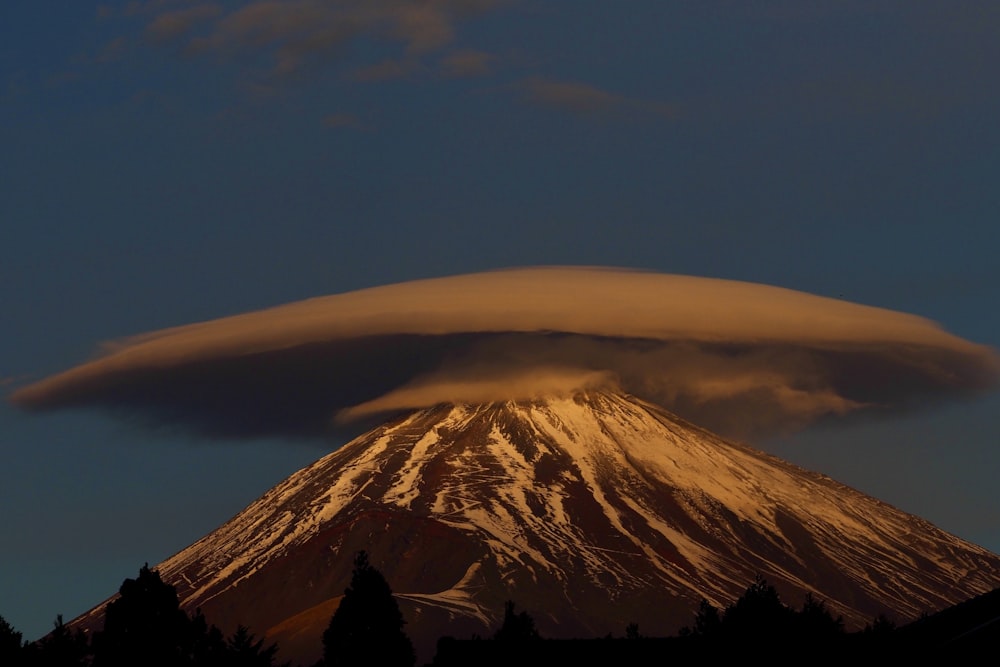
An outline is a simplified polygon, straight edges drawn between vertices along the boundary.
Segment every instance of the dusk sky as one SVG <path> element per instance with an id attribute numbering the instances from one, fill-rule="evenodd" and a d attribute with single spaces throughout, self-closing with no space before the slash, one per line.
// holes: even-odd
<path id="1" fill-rule="evenodd" d="M 353 0 L 74 2 L 0 4 L 0 391 L 6 394 L 93 358 L 102 344 L 142 333 L 378 285 L 504 268 L 549 265 L 611 266 L 761 283 L 921 316 L 963 339 L 1000 349 L 1000 262 L 996 261 L 1000 194 L 1000 5 L 994 2 L 587 2 L 508 0 Z M 85 411 L 30 413 L 0 401 L 0 614 L 29 640 L 100 602 L 145 563 L 157 564 L 221 524 L 274 484 L 341 443 L 342 439 L 222 439 Z M 1000 395 L 994 392 L 889 416 L 833 419 L 806 431 L 752 438 L 750 443 L 880 498 L 1000 553 Z"/>

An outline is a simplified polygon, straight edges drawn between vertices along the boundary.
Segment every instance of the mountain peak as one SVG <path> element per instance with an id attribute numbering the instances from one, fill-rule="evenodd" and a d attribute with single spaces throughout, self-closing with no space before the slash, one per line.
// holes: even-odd
<path id="1" fill-rule="evenodd" d="M 721 606 L 737 598 L 757 574 L 766 576 L 793 605 L 812 592 L 855 628 L 882 612 L 903 621 L 994 588 L 1000 580 L 1000 558 L 846 486 L 695 427 L 663 409 L 616 391 L 591 390 L 527 400 L 435 406 L 398 418 L 358 438 L 283 481 L 219 529 L 158 566 L 162 576 L 177 587 L 184 608 L 200 608 L 219 624 L 244 624 L 269 635 L 297 657 L 309 659 L 349 577 L 353 554 L 364 548 L 398 594 L 417 647 L 428 657 L 439 635 L 490 635 L 508 598 L 534 614 L 545 637 L 602 636 L 636 622 L 649 634 L 670 634 L 690 622 L 701 598 Z"/>

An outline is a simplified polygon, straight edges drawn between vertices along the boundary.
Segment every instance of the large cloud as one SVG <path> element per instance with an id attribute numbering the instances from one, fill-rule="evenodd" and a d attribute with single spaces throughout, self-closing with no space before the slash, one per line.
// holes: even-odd
<path id="1" fill-rule="evenodd" d="M 410 282 L 307 300 L 266 310 L 154 332 L 107 345 L 99 358 L 13 392 L 12 402 L 29 409 L 103 407 L 151 422 L 217 436 L 320 436 L 395 411 L 448 402 L 529 399 L 543 394 L 612 387 L 660 404 L 709 427 L 732 434 L 796 428 L 825 417 L 911 407 L 990 388 L 1000 376 L 1000 359 L 991 349 L 962 340 L 923 318 L 773 287 L 732 281 L 609 269 L 543 268 L 502 271 Z"/>

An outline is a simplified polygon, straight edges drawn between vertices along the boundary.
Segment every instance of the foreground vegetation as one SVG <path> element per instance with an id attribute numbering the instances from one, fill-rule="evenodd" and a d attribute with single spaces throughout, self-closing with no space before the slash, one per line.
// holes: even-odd
<path id="1" fill-rule="evenodd" d="M 942 651 L 942 646 L 927 643 L 928 632 L 899 630 L 883 616 L 875 619 L 862 631 L 849 634 L 823 603 L 808 595 L 799 610 L 782 603 L 776 589 L 759 576 L 738 600 L 721 610 L 703 600 L 691 624 L 673 638 L 645 638 L 636 624 L 626 626 L 624 637 L 580 640 L 543 640 L 531 616 L 508 601 L 501 626 L 490 639 L 441 639 L 432 667 L 550 664 L 555 660 L 579 659 L 585 664 L 659 664 L 670 661 L 766 658 L 772 663 L 798 662 L 807 657 L 814 662 L 829 663 L 858 658 L 920 656 Z M 125 579 L 117 598 L 106 607 L 104 629 L 90 635 L 69 629 L 58 616 L 52 633 L 35 642 L 22 642 L 22 636 L 0 617 L 0 667 L 277 667 L 278 646 L 257 638 L 243 626 L 227 638 L 198 611 L 192 617 L 180 609 L 175 589 L 161 580 L 158 573 L 144 566 L 136 579 Z M 404 631 L 404 621 L 387 582 L 361 551 L 355 559 L 351 583 L 323 635 L 323 658 L 314 667 L 366 665 L 413 667 L 416 661 L 413 646 Z M 953 644 L 946 649 L 953 655 L 966 644 Z"/>

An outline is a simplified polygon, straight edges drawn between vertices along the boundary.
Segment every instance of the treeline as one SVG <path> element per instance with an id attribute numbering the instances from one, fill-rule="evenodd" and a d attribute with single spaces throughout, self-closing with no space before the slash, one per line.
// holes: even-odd
<path id="1" fill-rule="evenodd" d="M 289 667 L 289 663 L 277 663 L 278 646 L 257 638 L 245 627 L 240 626 L 229 638 L 208 622 L 199 609 L 192 617 L 181 609 L 175 588 L 165 582 L 147 564 L 141 568 L 137 579 L 126 579 L 120 588 L 118 597 L 106 606 L 103 629 L 89 635 L 81 630 L 71 631 L 58 616 L 52 633 L 34 642 L 24 642 L 21 635 L 0 616 L 0 667 Z M 356 556 L 350 585 L 323 635 L 323 658 L 314 667 L 337 667 L 351 665 L 414 666 L 416 659 L 412 644 L 403 631 L 404 620 L 390 588 L 381 573 L 368 562 L 367 554 L 362 551 Z"/>
<path id="2" fill-rule="evenodd" d="M 242 626 L 227 638 L 216 626 L 208 623 L 199 610 L 192 617 L 180 609 L 175 589 L 162 581 L 158 573 L 146 565 L 141 568 L 137 579 L 126 579 L 119 590 L 119 596 L 106 606 L 104 629 L 89 635 L 80 630 L 72 631 L 65 625 L 61 616 L 57 617 L 53 631 L 35 642 L 22 642 L 22 636 L 0 617 L 0 667 L 275 667 L 276 644 L 267 645 Z"/>
<path id="3" fill-rule="evenodd" d="M 708 660 L 762 658 L 773 664 L 795 663 L 806 657 L 817 663 L 920 655 L 925 658 L 942 647 L 923 644 L 918 633 L 899 631 L 886 617 L 877 617 L 862 631 L 847 633 L 841 617 L 834 616 L 823 602 L 808 595 L 799 610 L 784 604 L 774 587 L 758 576 L 739 599 L 721 610 L 703 600 L 691 624 L 673 638 L 646 638 L 635 623 L 627 626 L 623 637 L 579 640 L 544 640 L 540 635 L 531 616 L 508 601 L 500 628 L 489 638 L 441 638 L 432 667 L 551 664 L 555 660 L 579 660 L 584 664 L 661 664 L 663 660 Z M 278 646 L 257 638 L 244 626 L 227 638 L 198 611 L 192 617 L 180 609 L 175 589 L 161 580 L 158 573 L 144 566 L 136 579 L 125 579 L 117 598 L 106 607 L 104 629 L 90 634 L 70 630 L 59 617 L 51 634 L 35 642 L 23 642 L 21 635 L 0 617 L 0 667 L 289 667 L 276 661 Z M 405 622 L 385 578 L 369 563 L 365 551 L 356 555 L 351 582 L 322 637 L 323 657 L 314 667 L 348 667 L 358 665 L 413 667 L 416 661 L 413 645 L 403 630 Z"/>
<path id="4" fill-rule="evenodd" d="M 801 608 L 795 609 L 782 602 L 776 589 L 758 576 L 739 599 L 721 610 L 702 600 L 693 625 L 682 629 L 676 641 L 677 653 L 710 657 L 732 657 L 756 652 L 775 661 L 787 663 L 811 655 L 819 662 L 841 661 L 850 656 L 873 656 L 894 650 L 896 625 L 884 616 L 878 616 L 861 631 L 846 633 L 842 617 L 833 615 L 824 602 L 807 593 Z"/>
<path id="5" fill-rule="evenodd" d="M 570 640 L 542 640 L 534 629 L 534 625 L 527 613 L 513 614 L 513 603 L 508 603 L 504 624 L 491 640 L 443 638 L 439 643 L 432 667 L 456 667 L 468 665 L 483 667 L 550 665 L 556 660 L 595 665 L 660 665 L 667 661 L 720 663 L 724 660 L 748 661 L 759 658 L 769 664 L 797 664 L 806 660 L 820 664 L 841 663 L 852 656 L 872 658 L 883 657 L 897 652 L 903 647 L 897 640 L 895 625 L 883 616 L 876 617 L 862 632 L 846 633 L 841 617 L 833 615 L 824 603 L 808 594 L 800 610 L 790 607 L 782 602 L 776 589 L 758 576 L 740 598 L 721 610 L 703 599 L 691 626 L 684 627 L 676 637 L 646 637 L 635 623 L 627 625 L 623 637 Z"/>

